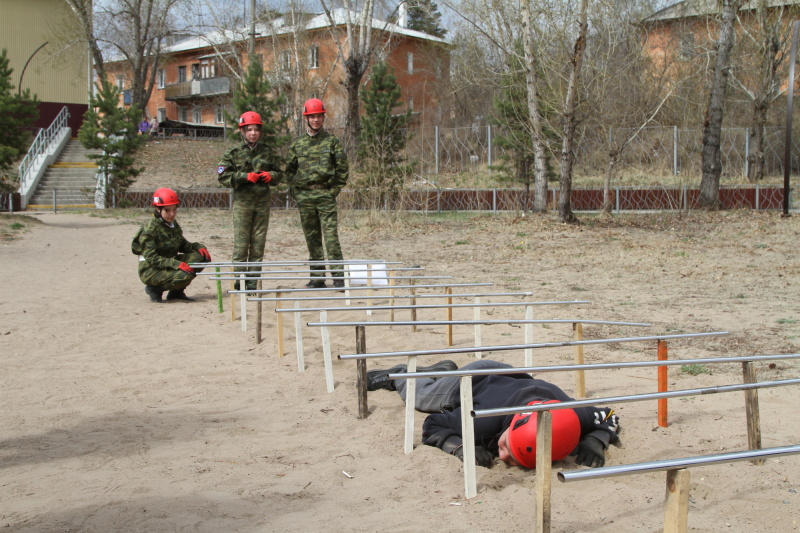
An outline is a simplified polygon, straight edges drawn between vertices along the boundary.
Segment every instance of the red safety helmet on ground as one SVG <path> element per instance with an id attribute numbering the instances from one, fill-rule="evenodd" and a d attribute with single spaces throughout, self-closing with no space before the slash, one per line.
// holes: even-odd
<path id="1" fill-rule="evenodd" d="M 239 120 L 239 124 L 238 125 L 240 129 L 245 127 L 249 125 L 254 125 L 263 126 L 261 118 L 259 114 L 251 111 L 247 111 L 242 114 Z"/>
<path id="2" fill-rule="evenodd" d="M 324 114 L 327 112 L 323 103 L 320 99 L 313 98 L 305 101 L 303 115 Z"/>
<path id="3" fill-rule="evenodd" d="M 155 191 L 153 198 L 153 205 L 157 207 L 162 207 L 172 205 L 180 205 L 180 201 L 176 192 L 168 188 L 160 188 Z"/>
<path id="4" fill-rule="evenodd" d="M 518 413 L 513 417 L 509 427 L 507 439 L 508 447 L 515 460 L 525 467 L 530 469 L 535 468 L 536 458 L 537 413 Z M 551 411 L 552 417 L 552 460 L 556 461 L 567 457 L 579 443 L 581 431 L 580 422 L 577 415 L 573 409 L 561 409 Z M 546 403 L 559 403 L 558 399 L 548 401 L 532 401 L 527 404 L 532 405 Z"/>

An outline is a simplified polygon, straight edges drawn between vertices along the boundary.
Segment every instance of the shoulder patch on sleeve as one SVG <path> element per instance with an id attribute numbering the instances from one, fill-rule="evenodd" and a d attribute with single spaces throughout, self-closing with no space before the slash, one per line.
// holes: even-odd
<path id="1" fill-rule="evenodd" d="M 219 167 L 218 165 L 217 173 L 221 175 L 221 174 L 225 172 L 226 168 L 225 166 L 220 165 Z"/>

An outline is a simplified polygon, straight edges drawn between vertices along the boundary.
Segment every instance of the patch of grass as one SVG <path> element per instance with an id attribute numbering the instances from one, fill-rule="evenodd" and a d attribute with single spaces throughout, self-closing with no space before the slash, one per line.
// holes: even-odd
<path id="1" fill-rule="evenodd" d="M 25 226 L 24 224 L 18 223 L 11 223 L 13 224 L 9 225 L 9 229 L 15 230 L 19 230 L 24 228 Z"/>
<path id="2" fill-rule="evenodd" d="M 517 232 L 516 235 L 518 237 L 526 237 L 528 234 L 524 232 Z"/>
<path id="3" fill-rule="evenodd" d="M 41 221 L 33 217 L 27 215 L 5 214 L 0 217 L 0 242 L 10 242 L 20 238 L 31 230 L 34 226 L 42 224 Z"/>
<path id="4" fill-rule="evenodd" d="M 742 293 L 740 293 L 734 296 L 734 298 L 740 299 L 744 299 L 748 296 Z"/>
<path id="5" fill-rule="evenodd" d="M 587 292 L 590 290 L 580 287 L 574 286 L 569 289 L 576 292 Z"/>
<path id="6" fill-rule="evenodd" d="M 700 364 L 691 364 L 687 365 L 681 365 L 681 371 L 690 375 L 695 376 L 701 374 L 707 374 L 711 375 L 712 371 L 704 365 Z"/>
<path id="7" fill-rule="evenodd" d="M 794 319 L 788 319 L 780 318 L 782 319 L 778 319 L 777 322 L 779 324 L 785 324 L 792 325 L 797 324 L 797 321 Z"/>
<path id="8" fill-rule="evenodd" d="M 758 248 L 766 248 L 769 246 L 765 244 L 757 244 L 753 247 Z"/>
<path id="9" fill-rule="evenodd" d="M 683 251 L 676 251 L 673 255 L 677 257 L 685 257 L 688 255 L 687 252 Z"/>
<path id="10" fill-rule="evenodd" d="M 466 240 L 460 240 L 455 242 L 455 245 L 463 245 L 470 244 L 470 241 Z"/>

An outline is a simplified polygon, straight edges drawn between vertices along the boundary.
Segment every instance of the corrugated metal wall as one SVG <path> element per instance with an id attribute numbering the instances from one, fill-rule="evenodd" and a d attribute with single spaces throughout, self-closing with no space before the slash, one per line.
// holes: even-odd
<path id="1" fill-rule="evenodd" d="M 89 80 L 87 47 L 82 44 L 69 46 L 65 44 L 70 37 L 70 28 L 77 28 L 72 12 L 63 0 L 0 0 L 0 48 L 6 48 L 12 69 L 12 84 L 18 88 L 25 63 L 44 42 L 49 43 L 34 55 L 24 72 L 21 89 L 30 89 L 42 102 L 72 104 L 86 104 L 88 100 Z"/>

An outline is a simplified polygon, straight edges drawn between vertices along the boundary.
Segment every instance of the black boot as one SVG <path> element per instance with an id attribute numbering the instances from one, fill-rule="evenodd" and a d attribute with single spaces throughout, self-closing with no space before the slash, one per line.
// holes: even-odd
<path id="1" fill-rule="evenodd" d="M 375 370 L 367 372 L 367 390 L 371 391 L 383 389 L 394 391 L 396 388 L 394 380 L 389 380 L 387 375 L 395 373 L 403 373 L 407 371 L 407 365 L 401 364 L 386 370 Z M 456 363 L 450 360 L 444 360 L 432 365 L 425 367 L 417 367 L 417 372 L 452 371 L 458 368 Z"/>
<path id="2" fill-rule="evenodd" d="M 325 281 L 322 279 L 318 280 L 316 279 L 312 279 L 303 287 L 305 288 L 314 289 L 325 288 L 326 286 Z"/>
<path id="3" fill-rule="evenodd" d="M 168 291 L 166 299 L 168 301 L 178 300 L 191 302 L 195 300 L 188 297 L 185 293 L 183 289 L 178 290 L 172 290 Z"/>
<path id="4" fill-rule="evenodd" d="M 343 279 L 339 278 L 334 278 L 333 283 L 334 288 L 344 289 L 345 285 L 345 283 Z"/>
<path id="5" fill-rule="evenodd" d="M 162 303 L 162 295 L 164 291 L 164 287 L 149 286 L 149 285 L 145 287 L 145 291 L 150 298 L 151 303 Z"/>

